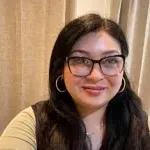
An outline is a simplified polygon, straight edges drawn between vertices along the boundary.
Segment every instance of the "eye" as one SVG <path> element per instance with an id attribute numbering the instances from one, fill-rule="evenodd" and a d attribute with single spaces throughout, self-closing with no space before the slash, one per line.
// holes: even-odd
<path id="1" fill-rule="evenodd" d="M 70 61 L 74 63 L 78 63 L 91 64 L 91 62 L 88 58 L 80 57 L 72 57 L 71 56 Z"/>
<path id="2" fill-rule="evenodd" d="M 109 58 L 107 61 L 108 63 L 115 64 L 119 62 L 117 58 Z"/>
<path id="3" fill-rule="evenodd" d="M 71 61 L 75 63 L 83 63 L 84 62 L 84 58 L 78 57 L 72 57 Z"/>
<path id="4" fill-rule="evenodd" d="M 84 60 L 82 60 L 84 64 L 91 64 L 91 61 L 89 59 L 85 58 L 82 59 Z"/>
<path id="5" fill-rule="evenodd" d="M 106 64 L 118 64 L 120 62 L 120 58 L 118 57 L 110 57 L 102 60 L 104 61 L 101 63 Z"/>

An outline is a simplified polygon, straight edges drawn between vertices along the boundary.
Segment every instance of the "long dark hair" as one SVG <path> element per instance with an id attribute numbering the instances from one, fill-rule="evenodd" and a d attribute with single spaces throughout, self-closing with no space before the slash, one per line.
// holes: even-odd
<path id="1" fill-rule="evenodd" d="M 64 27 L 58 36 L 53 49 L 51 57 L 49 73 L 49 83 L 50 97 L 48 102 L 43 106 L 41 116 L 39 116 L 40 120 L 39 129 L 38 145 L 41 149 L 60 150 L 88 150 L 89 146 L 90 140 L 87 140 L 86 133 L 86 129 L 83 122 L 81 117 L 76 108 L 69 93 L 67 91 L 63 93 L 59 92 L 56 88 L 56 80 L 63 72 L 65 62 L 67 57 L 76 41 L 82 36 L 90 32 L 97 32 L 103 30 L 118 41 L 121 47 L 121 51 L 123 55 L 128 56 L 128 45 L 126 39 L 122 30 L 114 21 L 100 17 L 98 14 L 87 14 L 76 19 L 72 21 Z M 124 78 L 126 82 L 126 86 L 123 92 L 116 95 L 109 103 L 106 110 L 106 132 L 100 149 L 103 150 L 150 150 L 150 140 L 147 117 L 146 113 L 143 110 L 140 99 L 135 93 L 132 89 L 128 78 L 125 71 L 124 73 Z M 60 82 L 59 85 L 62 89 L 65 88 L 64 82 Z"/>

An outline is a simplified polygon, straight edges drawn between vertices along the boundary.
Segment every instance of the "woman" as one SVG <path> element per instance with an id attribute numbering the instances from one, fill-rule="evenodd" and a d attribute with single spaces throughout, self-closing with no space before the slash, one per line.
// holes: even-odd
<path id="1" fill-rule="evenodd" d="M 18 149 L 16 145 L 20 145 L 24 144 L 23 148 L 29 149 L 31 144 L 32 149 L 45 150 L 99 150 L 150 150 L 150 138 L 148 126 L 147 116 L 142 107 L 140 98 L 135 94 L 130 85 L 130 82 L 125 71 L 125 62 L 128 55 L 128 46 L 123 32 L 119 26 L 115 22 L 101 17 L 97 14 L 87 14 L 72 21 L 63 28 L 58 37 L 54 46 L 51 57 L 49 73 L 49 81 L 50 97 L 48 101 L 44 101 L 37 103 L 31 107 L 21 113 L 23 118 L 28 121 L 28 123 L 21 121 L 18 115 L 8 126 L 1 137 L 0 145 L 0 149 L 5 148 Z M 11 129 L 16 125 L 14 124 L 20 125 L 20 128 L 15 128 L 15 132 L 12 133 Z M 6 146 L 6 142 L 12 143 L 12 146 Z"/>

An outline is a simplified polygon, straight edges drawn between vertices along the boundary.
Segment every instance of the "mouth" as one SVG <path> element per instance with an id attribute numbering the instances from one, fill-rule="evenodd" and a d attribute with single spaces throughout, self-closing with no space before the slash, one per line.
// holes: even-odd
<path id="1" fill-rule="evenodd" d="M 106 89 L 106 87 L 98 86 L 100 87 L 88 86 L 83 86 L 84 91 L 87 91 L 85 92 L 92 96 L 97 96 L 103 93 Z"/>

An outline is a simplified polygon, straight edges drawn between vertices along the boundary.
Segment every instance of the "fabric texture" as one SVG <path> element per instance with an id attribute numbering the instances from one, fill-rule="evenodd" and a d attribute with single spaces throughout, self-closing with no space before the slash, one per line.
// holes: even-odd
<path id="1" fill-rule="evenodd" d="M 2 134 L 0 138 L 0 150 L 36 150 L 36 141 L 35 130 L 36 122 L 34 113 L 32 107 L 28 107 L 17 115 L 9 124 Z"/>
<path id="2" fill-rule="evenodd" d="M 48 85 L 48 81 L 49 63 L 51 52 L 53 45 L 61 29 L 65 25 L 65 20 L 66 0 L 0 0 L 0 135 L 12 118 L 22 110 L 27 107 L 36 102 L 45 99 L 49 97 Z"/>

